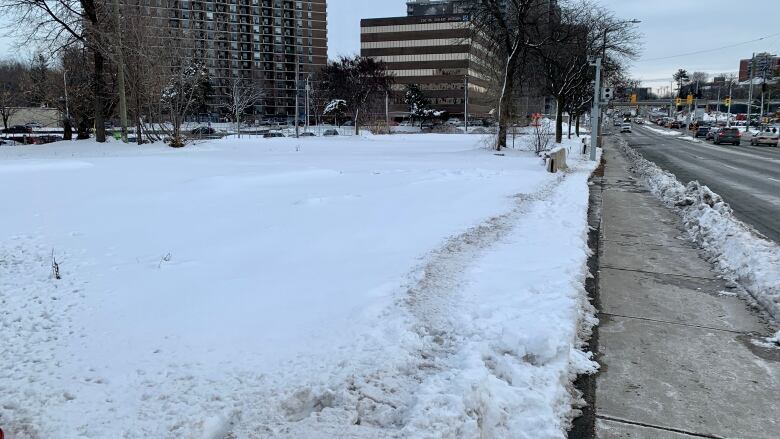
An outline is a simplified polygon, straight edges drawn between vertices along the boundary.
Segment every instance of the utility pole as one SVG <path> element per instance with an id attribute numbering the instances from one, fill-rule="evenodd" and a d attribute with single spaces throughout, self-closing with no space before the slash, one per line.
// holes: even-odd
<path id="1" fill-rule="evenodd" d="M 594 87 L 594 96 L 591 115 L 591 137 L 590 158 L 591 162 L 596 160 L 596 154 L 597 140 L 599 137 L 600 127 L 599 122 L 600 110 L 599 106 L 600 100 L 601 64 L 603 60 L 599 57 L 595 59 L 596 73 Z"/>
<path id="2" fill-rule="evenodd" d="M 294 119 L 295 131 L 295 137 L 298 138 L 299 136 L 299 126 L 298 122 L 299 112 L 299 58 L 296 47 L 296 54 L 295 77 L 295 115 Z"/>
<path id="3" fill-rule="evenodd" d="M 66 120 L 70 122 L 69 109 L 68 99 L 67 84 L 67 80 L 66 76 L 67 70 L 63 69 L 63 76 L 64 90 L 65 106 Z"/>
<path id="4" fill-rule="evenodd" d="M 120 13 L 118 0 L 113 0 L 114 18 L 116 26 L 116 46 L 115 44 L 118 68 L 118 78 L 117 85 L 119 97 L 119 107 L 121 131 L 121 138 L 124 143 L 128 143 L 127 122 L 127 106 L 125 89 L 124 66 L 120 24 Z M 141 133 L 136 133 L 137 137 Z"/>
<path id="5" fill-rule="evenodd" d="M 306 92 L 306 112 L 305 131 L 307 131 L 308 133 L 310 123 L 309 118 L 310 120 L 310 97 L 309 99 L 310 91 L 310 80 L 311 74 L 310 72 L 306 79 L 306 86 L 305 84 Z"/>
<path id="6" fill-rule="evenodd" d="M 727 127 L 731 127 L 731 106 L 733 99 L 732 95 L 733 83 L 734 83 L 733 79 L 729 79 L 729 94 L 727 110 Z"/>
<path id="7" fill-rule="evenodd" d="M 389 91 L 386 91 L 385 102 L 386 122 L 387 130 L 388 134 L 392 134 L 391 131 L 390 121 L 389 110 Z"/>
<path id="8" fill-rule="evenodd" d="M 754 78 L 755 64 L 755 53 L 753 53 L 751 59 L 750 65 L 749 88 L 747 108 L 746 133 L 749 131 L 751 115 L 752 103 L 753 82 Z"/>
<path id="9" fill-rule="evenodd" d="M 469 84 L 468 77 L 468 73 L 464 77 L 464 122 L 465 132 L 467 135 L 468 131 L 468 89 Z"/>

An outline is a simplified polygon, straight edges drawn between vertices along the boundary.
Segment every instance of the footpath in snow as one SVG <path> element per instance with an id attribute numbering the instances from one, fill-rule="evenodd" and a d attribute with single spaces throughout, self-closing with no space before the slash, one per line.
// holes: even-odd
<path id="1" fill-rule="evenodd" d="M 586 276 L 588 179 L 594 164 L 571 158 L 572 171 L 548 175 L 534 154 L 511 150 L 502 158 L 482 148 L 482 137 L 457 135 L 399 135 L 388 138 L 224 140 L 173 150 L 160 146 L 78 143 L 46 147 L 17 147 L 0 149 L 0 230 L 0 349 L 5 366 L 0 369 L 0 426 L 10 438 L 155 437 L 222 438 L 384 438 L 563 438 L 579 396 L 570 384 L 578 373 L 594 372 L 596 366 L 580 348 L 595 321 L 583 287 Z M 62 279 L 51 276 L 55 259 Z"/>

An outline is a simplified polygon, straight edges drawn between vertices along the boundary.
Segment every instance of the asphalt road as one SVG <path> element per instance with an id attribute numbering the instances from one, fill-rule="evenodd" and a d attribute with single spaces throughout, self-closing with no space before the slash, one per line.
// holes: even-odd
<path id="1" fill-rule="evenodd" d="M 750 225 L 770 239 L 780 244 L 780 147 L 751 147 L 745 139 L 742 146 L 722 145 L 714 145 L 709 142 L 696 143 L 659 134 L 640 126 L 634 125 L 632 134 L 615 134 L 625 137 L 633 148 L 662 168 L 673 173 L 683 184 L 696 179 L 717 193 L 731 206 L 738 218 Z"/>

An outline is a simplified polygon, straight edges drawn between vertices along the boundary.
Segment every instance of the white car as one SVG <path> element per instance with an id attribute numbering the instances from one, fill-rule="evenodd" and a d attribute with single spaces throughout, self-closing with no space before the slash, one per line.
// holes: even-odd
<path id="1" fill-rule="evenodd" d="M 625 123 L 621 125 L 620 132 L 623 133 L 631 133 L 631 124 L 627 123 Z"/>
<path id="2" fill-rule="evenodd" d="M 765 132 L 758 133 L 752 136 L 749 143 L 753 146 L 764 145 L 773 146 L 777 146 L 780 136 L 776 131 L 775 133 L 764 131 Z"/>

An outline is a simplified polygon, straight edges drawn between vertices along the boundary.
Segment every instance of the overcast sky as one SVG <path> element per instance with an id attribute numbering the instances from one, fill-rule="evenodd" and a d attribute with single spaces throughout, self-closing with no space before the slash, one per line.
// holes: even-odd
<path id="1" fill-rule="evenodd" d="M 637 27 L 644 36 L 642 56 L 632 65 L 632 75 L 645 81 L 646 86 L 660 86 L 668 83 L 674 71 L 682 67 L 689 71 L 704 71 L 710 73 L 737 72 L 740 58 L 748 58 L 754 52 L 780 52 L 780 0 L 601 0 L 602 4 L 614 11 L 619 18 L 643 20 Z M 359 52 L 359 22 L 361 18 L 367 18 L 405 15 L 405 0 L 328 0 L 329 52 L 330 57 Z M 0 58 L 15 57 L 28 58 L 30 54 L 15 52 L 9 40 L 0 38 Z M 704 50 L 713 50 L 706 53 L 669 58 L 676 55 Z M 760 41 L 749 42 L 763 37 L 768 37 Z"/>

